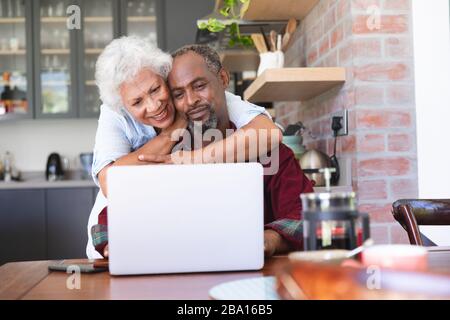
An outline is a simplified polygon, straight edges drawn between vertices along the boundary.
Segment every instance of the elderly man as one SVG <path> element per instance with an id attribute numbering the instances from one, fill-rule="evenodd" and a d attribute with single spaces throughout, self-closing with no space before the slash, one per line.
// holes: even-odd
<path id="1" fill-rule="evenodd" d="M 174 103 L 177 110 L 187 115 L 190 122 L 189 128 L 195 138 L 195 123 L 200 122 L 202 126 L 197 126 L 200 130 L 217 129 L 221 131 L 224 137 L 230 133 L 230 129 L 236 129 L 235 125 L 230 121 L 226 106 L 225 91 L 229 83 L 229 74 L 222 66 L 218 54 L 208 46 L 196 45 L 191 45 L 182 48 L 174 53 L 173 67 L 168 79 Z M 276 157 L 272 155 L 272 159 L 278 160 L 278 170 L 273 174 L 266 174 L 264 178 L 265 214 L 265 252 L 266 256 L 302 248 L 301 204 L 300 199 L 300 194 L 313 192 L 312 184 L 303 173 L 291 150 L 281 143 L 279 148 L 271 153 L 277 153 Z M 270 167 L 274 163 L 265 163 L 264 167 Z"/>
<path id="2" fill-rule="evenodd" d="M 170 88 L 176 109 L 187 116 L 189 123 L 188 129 L 191 134 L 175 147 L 177 151 L 168 159 L 162 156 L 139 154 L 140 161 L 159 162 L 181 162 L 186 163 L 195 162 L 196 151 L 203 152 L 201 148 L 208 144 L 208 139 L 202 139 L 202 144 L 198 145 L 193 141 L 198 134 L 202 135 L 211 130 L 219 131 L 224 138 L 237 128 L 231 121 L 227 109 L 225 91 L 229 83 L 229 74 L 222 66 L 218 54 L 208 46 L 196 45 L 190 45 L 180 49 L 173 54 L 173 67 L 168 78 Z M 266 256 L 289 251 L 302 249 L 302 234 L 300 194 L 313 192 L 312 184 L 303 173 L 291 150 L 281 143 L 278 149 L 274 150 L 269 159 L 277 161 L 275 172 L 264 175 L 264 217 L 265 223 L 264 240 Z M 99 216 L 99 224 L 107 224 L 106 210 Z M 183 150 L 189 150 L 199 148 L 189 153 L 189 159 L 183 158 Z M 274 167 L 272 162 L 265 162 L 258 158 L 265 168 Z M 104 254 L 104 244 L 97 243 L 96 247 L 98 251 Z M 200 154 L 200 158 L 209 157 L 211 154 Z M 221 162 L 228 159 L 216 159 Z M 214 134 L 215 142 L 218 136 Z M 253 143 L 249 138 L 248 143 Z"/>

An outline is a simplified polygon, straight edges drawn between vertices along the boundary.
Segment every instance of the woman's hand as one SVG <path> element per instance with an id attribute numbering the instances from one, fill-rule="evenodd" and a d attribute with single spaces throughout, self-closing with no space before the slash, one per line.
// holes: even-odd
<path id="1" fill-rule="evenodd" d="M 178 141 L 182 136 L 184 132 L 184 129 L 186 129 L 188 124 L 188 121 L 185 115 L 179 112 L 176 112 L 174 122 L 167 128 L 161 130 L 160 134 L 165 135 L 171 137 L 173 141 Z"/>
<path id="2" fill-rule="evenodd" d="M 163 155 L 147 154 L 143 153 L 138 155 L 138 160 L 145 163 L 150 165 L 152 164 L 156 165 L 157 164 L 171 164 L 171 156 L 169 155 Z"/>
<path id="3" fill-rule="evenodd" d="M 197 151 L 186 151 L 181 150 L 173 153 L 169 155 L 164 155 L 142 154 L 138 156 L 139 160 L 148 164 L 175 164 L 179 165 L 184 164 L 184 165 L 189 164 L 197 164 L 202 163 L 202 157 L 201 150 Z"/>

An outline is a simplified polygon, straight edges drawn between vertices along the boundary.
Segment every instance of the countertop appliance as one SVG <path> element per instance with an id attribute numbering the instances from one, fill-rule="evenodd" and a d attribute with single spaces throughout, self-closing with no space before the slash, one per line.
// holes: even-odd
<path id="1" fill-rule="evenodd" d="M 64 171 L 60 155 L 57 153 L 53 153 L 51 154 L 50 154 L 47 161 L 46 172 L 46 178 L 49 182 L 50 181 L 62 180 L 64 176 Z"/>

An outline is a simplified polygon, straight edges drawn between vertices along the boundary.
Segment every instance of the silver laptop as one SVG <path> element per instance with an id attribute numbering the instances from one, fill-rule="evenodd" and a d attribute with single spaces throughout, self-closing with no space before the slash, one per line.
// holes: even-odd
<path id="1" fill-rule="evenodd" d="M 257 163 L 243 163 L 239 164 L 183 165 L 156 165 L 125 167 L 112 167 L 108 172 L 108 203 L 109 263 L 110 274 L 116 275 L 178 273 L 253 270 L 260 270 L 264 266 L 263 234 L 264 222 L 263 167 Z"/>

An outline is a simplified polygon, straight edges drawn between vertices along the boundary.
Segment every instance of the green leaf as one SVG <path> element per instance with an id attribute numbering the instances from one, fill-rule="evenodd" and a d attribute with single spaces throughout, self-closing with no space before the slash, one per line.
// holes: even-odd
<path id="1" fill-rule="evenodd" d="M 198 22 L 197 25 L 198 29 L 203 30 L 207 28 L 208 26 L 209 25 L 205 22 Z"/>
<path id="2" fill-rule="evenodd" d="M 237 0 L 224 0 L 224 4 L 226 7 L 230 7 L 230 8 L 235 6 L 237 4 Z"/>
<path id="3" fill-rule="evenodd" d="M 230 9 L 229 7 L 225 7 L 221 9 L 220 12 L 223 16 L 228 17 L 229 15 Z"/>
<path id="4" fill-rule="evenodd" d="M 221 22 L 219 21 L 215 18 L 210 18 L 208 21 L 208 27 L 207 27 L 209 31 L 214 32 L 219 32 L 224 30 L 226 26 Z"/>

